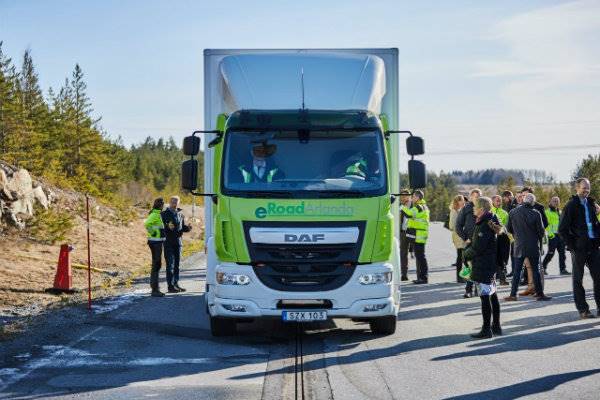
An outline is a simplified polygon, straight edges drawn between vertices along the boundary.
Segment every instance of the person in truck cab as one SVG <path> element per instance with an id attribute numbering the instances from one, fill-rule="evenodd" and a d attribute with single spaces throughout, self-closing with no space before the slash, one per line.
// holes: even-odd
<path id="1" fill-rule="evenodd" d="M 283 174 L 281 171 L 269 158 L 276 152 L 277 146 L 273 144 L 269 144 L 263 142 L 255 145 L 251 148 L 252 162 L 248 165 L 242 165 L 238 167 L 239 171 L 240 171 L 243 183 L 248 183 L 261 182 L 270 183 L 275 180 L 283 179 Z"/>
<path id="2" fill-rule="evenodd" d="M 346 163 L 345 176 L 351 176 L 358 177 L 363 179 L 367 179 L 373 177 L 378 176 L 380 172 L 377 167 L 377 163 L 375 155 L 362 151 L 355 154 L 348 159 Z"/>
<path id="3" fill-rule="evenodd" d="M 359 157 L 357 160 L 353 160 L 347 168 L 345 172 L 346 176 L 353 176 L 358 177 L 364 179 L 367 177 L 368 170 L 367 169 L 367 160 L 363 157 Z"/>

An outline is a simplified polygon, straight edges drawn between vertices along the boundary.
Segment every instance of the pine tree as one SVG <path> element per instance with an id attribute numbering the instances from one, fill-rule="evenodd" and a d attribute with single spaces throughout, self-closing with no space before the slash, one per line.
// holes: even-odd
<path id="1" fill-rule="evenodd" d="M 4 55 L 2 48 L 3 42 L 0 40 L 0 156 L 9 162 L 14 163 L 16 159 L 13 157 L 15 150 L 15 146 L 18 142 L 17 133 L 19 117 L 18 112 L 18 74 L 10 58 Z"/>
<path id="2" fill-rule="evenodd" d="M 29 170 L 35 175 L 40 175 L 44 168 L 44 153 L 49 141 L 48 131 L 49 119 L 49 111 L 40 87 L 38 75 L 35 69 L 30 50 L 26 50 L 23 56 L 22 66 L 18 81 L 19 83 L 20 107 L 22 126 L 21 136 L 19 142 L 18 163 Z"/>
<path id="3" fill-rule="evenodd" d="M 180 165 L 184 157 L 173 138 L 155 140 L 149 137 L 144 143 L 127 150 L 120 139 L 113 140 L 99 125 L 100 119 L 93 116 L 92 102 L 87 93 L 87 87 L 81 67 L 77 63 L 71 75 L 57 92 L 50 88 L 45 98 L 40 87 L 38 75 L 30 51 L 25 51 L 21 68 L 17 70 L 10 59 L 4 55 L 0 41 L 0 158 L 11 163 L 27 168 L 36 176 L 45 178 L 57 185 L 87 192 L 109 200 L 116 199 L 125 183 L 132 183 L 139 197 L 149 193 L 165 195 L 179 192 Z"/>

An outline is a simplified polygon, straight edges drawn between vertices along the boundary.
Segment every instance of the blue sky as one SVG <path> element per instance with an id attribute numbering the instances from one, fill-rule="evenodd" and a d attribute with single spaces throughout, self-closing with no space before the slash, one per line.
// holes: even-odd
<path id="1" fill-rule="evenodd" d="M 424 158 L 431 170 L 476 169 L 495 167 L 548 170 L 562 180 L 568 179 L 577 162 L 589 153 L 600 153 L 600 30 L 600 1 L 511 1 L 493 2 L 471 1 L 166 1 L 0 1 L 0 35 L 6 53 L 18 61 L 27 47 L 31 49 L 44 89 L 60 87 L 77 62 L 83 67 L 96 114 L 102 117 L 102 126 L 113 136 L 121 136 L 126 144 L 141 142 L 146 136 L 174 136 L 178 141 L 191 130 L 202 127 L 202 49 L 209 48 L 398 47 L 400 52 L 401 126 L 425 136 L 428 154 Z M 577 148 L 529 151 L 525 149 L 566 144 Z M 481 154 L 465 152 L 481 149 L 510 151 Z"/>

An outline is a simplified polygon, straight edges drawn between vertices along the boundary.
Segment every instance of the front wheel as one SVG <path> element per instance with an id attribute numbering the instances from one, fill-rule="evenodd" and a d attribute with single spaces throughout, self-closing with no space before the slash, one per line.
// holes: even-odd
<path id="1" fill-rule="evenodd" d="M 216 337 L 228 336 L 232 336 L 236 334 L 236 323 L 235 319 L 230 318 L 226 318 L 216 317 L 210 316 L 210 322 L 211 334 Z"/>
<path id="2" fill-rule="evenodd" d="M 370 328 L 372 333 L 382 335 L 391 335 L 395 333 L 396 329 L 396 316 L 386 316 L 384 317 L 380 317 L 374 318 L 369 321 Z"/>

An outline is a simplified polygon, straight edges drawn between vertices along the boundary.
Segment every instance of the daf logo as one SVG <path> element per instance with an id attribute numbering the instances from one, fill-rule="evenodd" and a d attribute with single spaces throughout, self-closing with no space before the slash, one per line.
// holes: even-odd
<path id="1" fill-rule="evenodd" d="M 284 234 L 284 241 L 287 243 L 316 243 L 325 240 L 325 234 Z"/>

